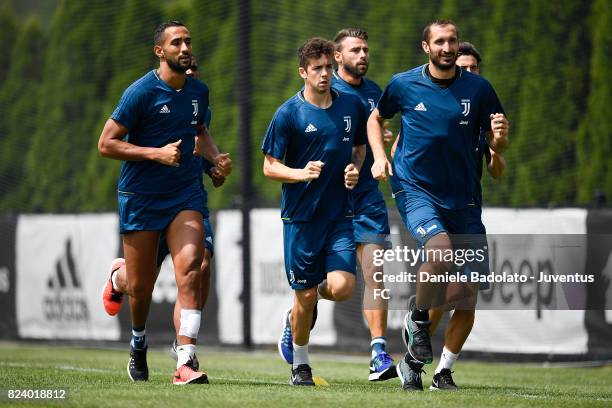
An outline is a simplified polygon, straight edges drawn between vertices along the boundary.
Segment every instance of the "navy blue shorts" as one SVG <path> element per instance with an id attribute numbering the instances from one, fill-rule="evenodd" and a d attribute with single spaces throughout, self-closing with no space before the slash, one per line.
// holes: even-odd
<path id="1" fill-rule="evenodd" d="M 395 198 L 398 210 L 406 227 L 416 241 L 419 247 L 424 246 L 430 238 L 440 233 L 445 232 L 449 234 L 466 234 L 468 221 L 468 209 L 449 210 L 438 206 L 432 202 L 420 196 L 416 197 L 405 191 L 395 194 Z"/>
<path id="2" fill-rule="evenodd" d="M 352 198 L 353 199 L 354 213 L 353 223 L 355 239 L 355 243 L 371 243 L 388 246 L 388 237 L 390 233 L 387 209 L 382 193 L 376 188 L 370 190 L 358 193 L 353 193 Z"/>
<path id="3" fill-rule="evenodd" d="M 316 286 L 326 279 L 327 273 L 338 270 L 345 271 L 355 274 L 356 270 L 355 242 L 352 223 L 350 219 L 335 221 L 314 219 L 308 222 L 284 223 L 284 255 L 287 278 L 292 289 L 297 290 L 308 289 Z"/>
<path id="4" fill-rule="evenodd" d="M 204 197 L 202 189 L 194 183 L 192 187 L 186 189 L 179 194 L 172 196 L 161 197 L 157 196 L 149 196 L 123 192 L 118 192 L 118 205 L 119 213 L 120 233 L 123 234 L 133 231 L 164 231 L 176 216 L 180 212 L 186 210 L 194 210 L 202 213 L 204 206 Z"/>
<path id="5" fill-rule="evenodd" d="M 205 232 L 204 242 L 205 246 L 211 253 L 211 259 L 214 254 L 214 235 L 212 227 L 208 218 L 204 218 L 203 221 Z M 160 240 L 158 248 L 157 263 L 158 268 L 160 267 L 164 260 L 169 254 L 169 249 L 166 242 L 164 234 L 161 234 Z"/>

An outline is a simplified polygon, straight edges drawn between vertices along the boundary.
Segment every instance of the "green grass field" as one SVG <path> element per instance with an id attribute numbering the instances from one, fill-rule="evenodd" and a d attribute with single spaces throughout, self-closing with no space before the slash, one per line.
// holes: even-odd
<path id="1" fill-rule="evenodd" d="M 273 352 L 203 351 L 199 355 L 202 366 L 208 372 L 211 384 L 179 387 L 171 384 L 174 364 L 165 350 L 149 350 L 150 382 L 133 384 L 126 375 L 127 352 L 121 350 L 89 349 L 65 347 L 0 345 L 0 352 L 0 404 L 16 404 L 6 398 L 7 389 L 67 389 L 67 399 L 52 405 L 63 406 L 131 406 L 146 407 L 185 406 L 237 406 L 258 407 L 341 406 L 366 408 L 371 406 L 450 407 L 581 407 L 612 407 L 612 366 L 593 368 L 543 368 L 533 365 L 479 363 L 462 361 L 456 365 L 454 377 L 461 389 L 458 393 L 434 392 L 407 393 L 402 390 L 398 379 L 377 383 L 367 383 L 367 355 L 362 360 L 355 357 L 344 358 L 335 355 L 315 354 L 312 359 L 314 374 L 321 376 L 329 382 L 329 387 L 297 388 L 288 386 L 289 368 Z M 44 406 L 52 404 L 48 401 L 22 401 L 19 406 Z M 425 387 L 429 386 L 434 367 L 430 366 L 423 378 Z"/>

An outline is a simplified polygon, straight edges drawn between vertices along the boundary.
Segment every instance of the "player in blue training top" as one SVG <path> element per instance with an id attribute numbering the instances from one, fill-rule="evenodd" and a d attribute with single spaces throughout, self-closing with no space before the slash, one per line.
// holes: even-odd
<path id="1" fill-rule="evenodd" d="M 450 271 L 454 264 L 438 254 L 452 252 L 454 247 L 448 234 L 466 234 L 467 229 L 469 205 L 473 203 L 475 165 L 474 152 L 482 129 L 487 132 L 487 141 L 493 152 L 502 153 L 508 146 L 508 124 L 499 101 L 491 85 L 482 77 L 463 71 L 455 65 L 459 41 L 456 25 L 450 20 L 437 20 L 426 27 L 423 33 L 422 48 L 429 56 L 429 63 L 406 72 L 394 75 L 384 91 L 368 122 L 368 136 L 375 160 L 371 170 L 374 178 L 385 181 L 389 172 L 398 209 L 406 226 L 420 247 L 424 247 L 427 255 L 419 270 L 416 295 L 404 320 L 404 338 L 408 351 L 398 366 L 398 373 L 406 390 L 422 390 L 421 371 L 423 364 L 431 363 L 433 359 L 429 329 L 429 308 L 446 303 L 446 285 L 421 280 L 421 272 L 431 275 L 442 276 Z M 391 169 L 383 145 L 383 120 L 390 117 L 401 111 L 401 133 Z"/>
<path id="2" fill-rule="evenodd" d="M 435 370 L 430 389 L 454 390 L 458 388 L 452 377 L 452 368 L 458 358 L 459 354 L 473 327 L 475 316 L 475 309 L 479 289 L 486 289 L 489 285 L 470 282 L 463 283 L 454 282 L 448 284 L 448 293 L 454 293 L 456 301 L 444 309 L 435 308 L 429 309 L 429 318 L 431 322 L 430 333 L 435 331 L 445 311 L 454 309 L 444 335 L 444 345 L 439 362 Z M 474 203 L 468 207 L 468 214 L 466 234 L 472 234 L 469 238 L 475 248 L 487 248 L 486 230 L 481 218 L 482 210 L 482 195 L 481 182 L 483 163 L 485 161 L 488 173 L 496 179 L 502 176 L 505 168 L 505 160 L 502 154 L 496 152 L 489 147 L 486 136 L 486 132 L 481 132 L 475 152 L 475 159 L 476 169 L 474 183 Z M 456 64 L 465 71 L 480 75 L 481 55 L 472 44 L 467 42 L 460 42 Z M 490 274 L 488 256 L 481 262 L 475 262 L 468 265 L 469 271 L 476 271 L 483 275 Z"/>
<path id="3" fill-rule="evenodd" d="M 204 188 L 202 176 L 201 179 L 204 197 L 203 218 L 204 226 L 204 250 L 203 259 L 200 270 L 201 272 L 201 298 L 202 308 L 205 306 L 208 298 L 210 285 L 210 262 L 214 252 L 214 233 L 210 222 L 207 201 L 207 193 Z M 210 177 L 215 188 L 219 187 L 225 183 L 225 177 L 211 162 L 199 156 L 195 158 L 200 161 L 202 173 L 206 173 Z M 117 282 L 117 287 L 125 287 L 126 275 L 125 260 L 122 258 L 117 258 L 111 262 L 110 272 L 114 281 Z M 170 253 L 163 234 L 160 238 L 157 255 L 157 273 L 159 274 L 160 268 L 164 260 Z M 180 329 L 181 304 L 177 297 L 175 304 L 173 316 L 173 321 L 176 332 L 178 333 Z M 190 67 L 185 74 L 196 79 L 198 75 L 198 66 L 195 56 L 192 55 L 192 61 Z M 212 116 L 210 105 L 205 115 L 204 123 L 207 129 L 209 129 Z M 178 359 L 177 352 L 177 344 L 176 339 L 172 342 L 171 355 L 176 361 Z M 114 306 L 118 304 L 117 310 L 121 307 L 122 301 L 122 296 L 116 302 L 111 298 L 109 303 Z M 194 353 L 193 361 L 193 365 L 196 370 L 199 368 L 199 361 Z"/>
<path id="4" fill-rule="evenodd" d="M 202 262 L 204 229 L 203 218 L 204 197 L 200 182 L 201 168 L 194 151 L 210 160 L 226 176 L 231 172 L 231 161 L 228 155 L 220 153 L 204 125 L 204 118 L 208 108 L 208 88 L 202 83 L 185 75 L 191 63 L 191 37 L 186 27 L 181 22 L 173 21 L 158 25 L 154 37 L 154 52 L 161 62 L 159 68 L 148 73 L 127 88 L 114 112 L 106 123 L 99 140 L 98 148 L 102 156 L 124 161 L 118 185 L 120 231 L 123 237 L 127 277 L 123 288 L 111 274 L 103 295 L 104 306 L 109 314 L 117 314 L 123 292 L 129 295 L 132 323 L 132 338 L 127 372 L 133 381 L 148 381 L 148 368 L 146 358 L 147 344 L 145 336 L 145 326 L 156 275 L 156 259 L 159 237 L 163 233 L 173 258 L 181 311 L 180 327 L 176 337 L 179 343 L 177 369 L 173 380 L 173 384 L 200 383 L 207 382 L 206 374 L 193 369 L 193 360 L 201 316 L 200 267 Z"/>
<path id="5" fill-rule="evenodd" d="M 357 257 L 363 273 L 365 285 L 364 296 L 364 313 L 370 330 L 372 351 L 371 356 L 369 380 L 374 381 L 386 380 L 397 376 L 392 357 L 385 350 L 386 344 L 387 316 L 388 308 L 387 301 L 376 295 L 377 291 L 384 289 L 384 283 L 374 279 L 374 273 L 382 271 L 382 266 L 378 267 L 373 264 L 374 251 L 383 249 L 389 234 L 388 215 L 384 198 L 378 187 L 378 181 L 373 178 L 369 170 L 374 162 L 371 148 L 366 143 L 366 156 L 362 167 L 367 171 L 360 172 L 358 184 L 351 192 L 354 209 L 353 223 Z M 334 75 L 332 86 L 340 91 L 357 95 L 367 111 L 373 110 L 382 92 L 377 84 L 365 77 L 369 66 L 368 32 L 359 28 L 346 28 L 339 31 L 334 40 L 336 47 L 334 55 L 338 68 Z M 393 134 L 385 129 L 386 143 Z"/>
<path id="6" fill-rule="evenodd" d="M 284 314 L 284 329 L 278 344 L 281 357 L 292 366 L 291 384 L 314 386 L 308 354 L 309 333 L 315 323 L 318 297 L 334 301 L 347 300 L 352 293 L 355 283 L 355 246 L 352 222 L 352 210 L 348 193 L 358 182 L 360 169 L 365 153 L 366 134 L 364 125 L 367 118 L 367 112 L 356 96 L 339 92 L 330 88 L 333 74 L 333 43 L 319 38 L 311 38 L 299 48 L 299 72 L 304 81 L 304 88 L 280 107 L 276 112 L 267 130 L 262 147 L 265 156 L 263 170 L 265 177 L 282 182 L 282 219 L 284 223 L 284 255 L 287 278 L 295 294 L 293 307 Z"/>

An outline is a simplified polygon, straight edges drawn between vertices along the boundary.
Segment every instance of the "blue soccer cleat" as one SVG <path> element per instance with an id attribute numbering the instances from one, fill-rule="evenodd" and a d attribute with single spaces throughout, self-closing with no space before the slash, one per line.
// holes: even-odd
<path id="1" fill-rule="evenodd" d="M 291 329 L 291 308 L 284 313 L 283 319 L 283 330 L 280 337 L 278 341 L 278 350 L 280 355 L 283 360 L 289 364 L 293 364 L 293 339 Z M 315 303 L 310 331 L 314 328 L 317 318 L 318 314 L 318 310 L 317 303 Z"/>
<path id="2" fill-rule="evenodd" d="M 392 358 L 387 352 L 382 352 L 377 355 L 371 360 L 370 365 L 370 372 L 368 380 L 371 381 L 384 381 L 393 378 L 397 377 L 397 372 Z"/>
<path id="3" fill-rule="evenodd" d="M 281 357 L 285 362 L 289 364 L 293 364 L 293 341 L 291 329 L 291 308 L 284 313 L 283 319 L 283 330 L 281 335 L 278 341 L 278 350 Z"/>

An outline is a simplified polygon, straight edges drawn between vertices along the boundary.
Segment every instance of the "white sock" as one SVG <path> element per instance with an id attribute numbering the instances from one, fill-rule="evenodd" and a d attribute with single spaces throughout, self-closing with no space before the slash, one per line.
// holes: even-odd
<path id="1" fill-rule="evenodd" d="M 294 351 L 293 356 L 294 356 L 293 361 L 293 366 L 292 364 L 293 369 L 297 368 L 300 364 L 308 364 L 309 366 L 308 344 L 302 346 L 296 345 L 298 344 L 293 343 L 293 347 Z"/>
<path id="2" fill-rule="evenodd" d="M 113 271 L 111 275 L 111 280 L 113 288 L 115 291 L 120 292 L 117 287 L 116 281 L 116 277 L 118 269 L 114 271 Z"/>
<path id="3" fill-rule="evenodd" d="M 177 370 L 181 366 L 192 360 L 195 354 L 196 346 L 195 344 L 184 344 L 186 345 L 177 346 L 177 366 L 176 364 Z"/>
<path id="4" fill-rule="evenodd" d="M 443 369 L 448 369 L 450 370 L 458 358 L 460 353 L 453 353 L 444 346 L 441 356 L 440 361 L 434 373 L 437 374 Z"/>

